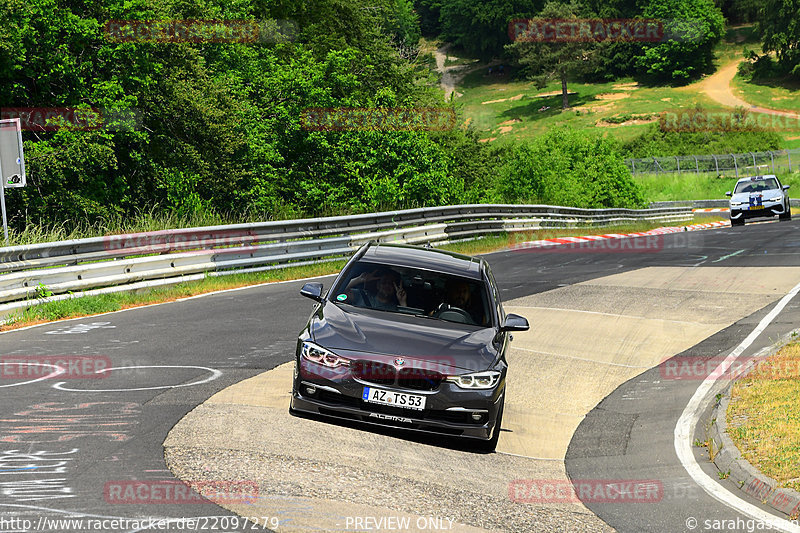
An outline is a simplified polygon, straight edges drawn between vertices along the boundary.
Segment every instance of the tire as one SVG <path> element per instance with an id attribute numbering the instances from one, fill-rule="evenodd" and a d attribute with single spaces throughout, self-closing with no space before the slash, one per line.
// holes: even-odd
<path id="1" fill-rule="evenodd" d="M 505 399 L 503 397 L 503 402 L 500 407 L 496 420 L 494 428 L 494 432 L 492 438 L 486 441 L 480 441 L 476 444 L 475 449 L 485 453 L 491 453 L 495 451 L 501 431 L 501 427 L 504 408 L 504 403 Z"/>
<path id="2" fill-rule="evenodd" d="M 743 217 L 737 220 L 733 219 L 730 219 L 731 226 L 744 226 L 745 222 Z"/>
<path id="3" fill-rule="evenodd" d="M 779 215 L 779 220 L 782 221 L 787 221 L 791 220 L 791 213 L 790 211 L 786 213 Z"/>

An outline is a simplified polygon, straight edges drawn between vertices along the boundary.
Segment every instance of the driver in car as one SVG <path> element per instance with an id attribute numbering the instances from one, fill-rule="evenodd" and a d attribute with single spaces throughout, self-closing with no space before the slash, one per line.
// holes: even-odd
<path id="1" fill-rule="evenodd" d="M 429 314 L 436 315 L 441 311 L 450 308 L 457 308 L 466 312 L 469 316 L 471 323 L 484 324 L 483 312 L 476 309 L 477 306 L 473 305 L 471 290 L 469 285 L 466 281 L 456 280 L 448 280 L 446 283 L 446 295 L 445 300 L 441 306 Z M 480 322 L 475 320 L 475 316 L 481 316 Z"/>

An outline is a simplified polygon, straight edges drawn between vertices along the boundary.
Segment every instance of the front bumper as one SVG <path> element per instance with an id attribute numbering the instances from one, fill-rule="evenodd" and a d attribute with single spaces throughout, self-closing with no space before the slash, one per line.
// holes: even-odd
<path id="1" fill-rule="evenodd" d="M 436 390 L 426 391 L 400 388 L 396 386 L 364 382 L 354 378 L 347 369 L 337 369 L 335 375 L 320 365 L 302 359 L 295 364 L 301 364 L 301 368 L 295 374 L 290 411 L 293 415 L 304 413 L 359 422 L 372 425 L 389 426 L 417 432 L 440 434 L 473 439 L 488 440 L 492 435 L 504 393 L 504 376 L 492 390 L 460 390 L 455 384 L 442 381 Z M 365 386 L 426 396 L 426 404 L 423 411 L 366 402 L 361 398 Z M 473 414 L 481 414 L 480 420 L 473 420 Z M 309 386 L 314 387 L 315 391 L 309 393 Z"/>
<path id="2" fill-rule="evenodd" d="M 758 209 L 752 209 L 749 205 L 735 206 L 730 206 L 730 217 L 732 220 L 747 219 L 761 217 L 772 217 L 781 215 L 786 213 L 786 207 L 782 201 L 778 201 L 776 202 L 764 202 L 762 207 Z"/>

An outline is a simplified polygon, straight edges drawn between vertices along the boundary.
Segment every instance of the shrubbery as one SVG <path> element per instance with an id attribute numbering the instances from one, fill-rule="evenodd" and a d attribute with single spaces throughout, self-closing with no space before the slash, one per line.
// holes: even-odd
<path id="1" fill-rule="evenodd" d="M 531 142 L 518 144 L 510 153 L 507 161 L 500 169 L 495 189 L 498 200 L 522 203 L 538 203 L 589 208 L 613 207 L 638 208 L 643 206 L 644 200 L 614 141 L 606 137 L 594 136 L 566 127 L 554 129 Z"/>

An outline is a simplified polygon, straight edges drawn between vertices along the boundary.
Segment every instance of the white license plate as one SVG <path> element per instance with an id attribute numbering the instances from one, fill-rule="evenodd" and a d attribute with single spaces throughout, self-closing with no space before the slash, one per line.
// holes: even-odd
<path id="1" fill-rule="evenodd" d="M 384 390 L 371 387 L 365 387 L 363 391 L 362 398 L 366 402 L 392 406 L 416 410 L 424 410 L 426 396 L 416 395 Z"/>

